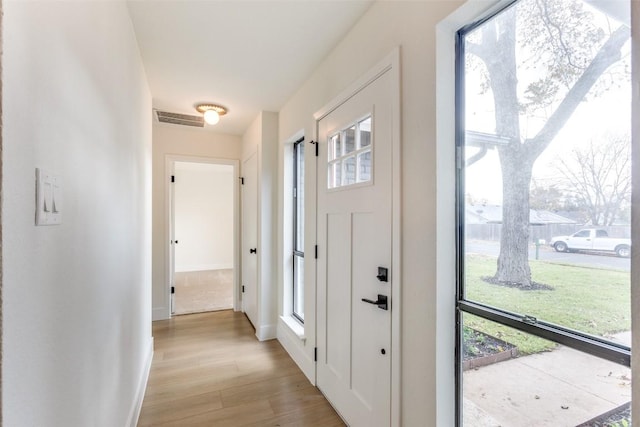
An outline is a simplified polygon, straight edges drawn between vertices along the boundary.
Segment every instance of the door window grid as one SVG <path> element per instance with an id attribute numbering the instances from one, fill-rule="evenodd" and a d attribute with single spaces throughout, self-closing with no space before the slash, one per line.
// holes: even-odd
<path id="1" fill-rule="evenodd" d="M 292 267 L 292 315 L 304 324 L 304 142 L 301 138 L 293 144 L 293 186 L 292 190 L 293 198 L 293 236 Z"/>
<path id="2" fill-rule="evenodd" d="M 337 188 L 370 181 L 372 176 L 372 118 L 371 115 L 328 137 L 328 189 Z"/>

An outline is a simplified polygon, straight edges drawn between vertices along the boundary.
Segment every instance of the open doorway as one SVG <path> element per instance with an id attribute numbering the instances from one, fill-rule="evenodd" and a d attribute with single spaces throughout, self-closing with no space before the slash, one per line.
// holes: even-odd
<path id="1" fill-rule="evenodd" d="M 236 173 L 234 165 L 194 161 L 174 161 L 173 168 L 172 224 L 173 228 L 173 295 L 172 313 L 176 315 L 230 309 L 234 308 L 236 265 Z"/>

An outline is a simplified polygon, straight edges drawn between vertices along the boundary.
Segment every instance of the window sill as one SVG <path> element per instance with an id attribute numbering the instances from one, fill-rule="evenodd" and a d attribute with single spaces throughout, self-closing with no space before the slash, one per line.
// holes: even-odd
<path id="1" fill-rule="evenodd" d="M 284 323 L 301 341 L 306 342 L 306 337 L 304 334 L 304 329 L 303 325 L 301 325 L 299 321 L 292 316 L 280 316 L 281 319 Z"/>

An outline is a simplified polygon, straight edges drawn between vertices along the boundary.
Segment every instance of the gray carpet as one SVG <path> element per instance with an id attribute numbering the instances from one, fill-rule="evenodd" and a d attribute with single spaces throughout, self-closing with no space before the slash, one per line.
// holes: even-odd
<path id="1" fill-rule="evenodd" d="M 233 308 L 233 269 L 226 269 L 222 270 L 214 270 L 191 272 L 175 272 L 175 314 L 185 314 L 229 309 Z"/>

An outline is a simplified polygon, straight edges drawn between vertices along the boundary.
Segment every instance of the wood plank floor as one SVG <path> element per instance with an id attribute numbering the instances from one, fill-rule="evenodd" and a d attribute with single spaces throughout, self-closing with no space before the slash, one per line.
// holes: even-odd
<path id="1" fill-rule="evenodd" d="M 311 384 L 277 341 L 258 342 L 251 324 L 243 314 L 229 310 L 216 312 L 178 316 L 166 321 L 153 322 L 155 352 L 149 380 L 138 426 L 178 426 L 182 427 L 201 426 L 230 427 L 253 426 L 320 426 L 327 427 L 345 425 L 320 392 Z"/>

